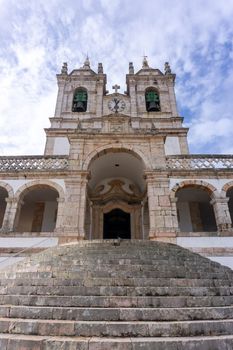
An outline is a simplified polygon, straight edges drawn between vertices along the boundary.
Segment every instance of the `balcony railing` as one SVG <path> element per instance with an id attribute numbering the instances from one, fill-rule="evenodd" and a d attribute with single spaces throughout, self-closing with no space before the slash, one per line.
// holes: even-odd
<path id="1" fill-rule="evenodd" d="M 0 159 L 0 172 L 34 171 L 53 171 L 64 170 L 68 169 L 69 163 L 68 157 L 60 156 L 2 156 Z M 166 157 L 166 165 L 167 169 L 186 170 L 211 169 L 233 169 L 233 155 L 176 155 Z"/>
<path id="2" fill-rule="evenodd" d="M 166 158 L 167 160 L 167 168 L 170 169 L 184 170 L 213 169 L 232 169 L 233 171 L 233 155 L 200 155 L 196 154 L 198 155 L 180 155 L 170 156 Z"/>
<path id="3" fill-rule="evenodd" d="M 2 156 L 0 159 L 0 172 L 10 172 L 15 171 L 13 172 L 22 171 L 52 171 L 63 170 L 68 168 L 68 158 L 61 156 Z"/>

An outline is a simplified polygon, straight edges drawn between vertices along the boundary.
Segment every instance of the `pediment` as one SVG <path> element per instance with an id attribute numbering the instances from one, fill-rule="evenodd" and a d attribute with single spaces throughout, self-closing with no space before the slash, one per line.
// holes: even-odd
<path id="1" fill-rule="evenodd" d="M 161 76 L 165 75 L 158 69 L 148 68 L 144 68 L 140 70 L 134 75 L 147 75 L 151 74 L 157 76 Z"/>
<path id="2" fill-rule="evenodd" d="M 129 96 L 125 94 L 121 93 L 109 93 L 111 94 L 107 94 L 106 97 L 111 98 L 117 97 L 120 98 L 129 98 Z"/>
<path id="3" fill-rule="evenodd" d="M 75 69 L 68 75 L 71 76 L 77 76 L 82 75 L 89 76 L 98 75 L 91 69 L 81 68 L 79 69 Z"/>

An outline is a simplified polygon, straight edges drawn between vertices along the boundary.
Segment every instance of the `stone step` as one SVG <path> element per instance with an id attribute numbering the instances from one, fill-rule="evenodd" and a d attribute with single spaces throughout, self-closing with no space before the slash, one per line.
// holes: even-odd
<path id="1" fill-rule="evenodd" d="M 174 245 L 157 242 L 126 241 L 122 242 L 114 241 L 82 242 L 76 244 L 56 247 L 32 256 L 0 273 L 2 280 L 0 286 L 0 349 L 7 350 L 95 350 L 116 349 L 129 350 L 228 350 L 232 349 L 233 339 L 233 271 L 187 250 Z"/>
<path id="2" fill-rule="evenodd" d="M 165 321 L 161 322 L 145 321 L 106 321 L 75 321 L 32 319 L 28 319 L 14 318 L 10 319 L 6 318 L 0 318 L 0 333 L 23 334 L 27 335 L 64 336 L 97 337 L 176 337 L 205 336 L 231 335 L 233 332 L 233 320 L 215 320 L 193 321 L 173 321 L 169 322 Z"/>
<path id="3" fill-rule="evenodd" d="M 3 294 L 38 295 L 61 295 L 74 296 L 78 295 L 103 296 L 110 296 L 114 295 L 117 296 L 222 296 L 233 295 L 233 287 L 155 287 L 151 286 L 145 287 L 117 286 L 96 286 L 92 287 L 80 286 L 53 286 L 53 289 L 49 286 L 0 286 L 0 295 Z"/>
<path id="4" fill-rule="evenodd" d="M 118 261 L 121 265 L 129 264 L 133 265 L 138 263 L 146 265 L 151 263 L 155 265 L 164 264 L 168 262 L 178 264 L 184 263 L 183 264 L 188 266 L 192 264 L 192 263 L 196 264 L 200 263 L 200 259 L 189 259 L 183 258 L 169 257 L 167 252 L 165 256 L 158 256 L 147 253 L 140 254 L 140 255 L 136 253 L 131 256 L 132 253 L 124 254 L 123 253 L 119 254 L 115 254 L 111 252 L 109 255 L 104 253 L 99 253 L 97 254 L 91 254 L 93 255 L 85 254 L 81 255 L 75 254 L 73 257 L 75 265 L 80 264 L 91 263 L 95 261 L 102 264 L 102 263 L 106 262 L 109 264 L 114 264 Z M 213 264 L 207 260 L 201 262 L 203 266 L 211 268 L 218 268 L 222 266 L 220 266 Z M 59 257 L 59 261 L 65 264 L 69 264 L 70 260 L 65 257 Z M 54 260 L 49 257 L 49 259 L 43 259 L 42 260 L 40 256 L 40 261 L 46 263 L 54 264 Z M 20 264 L 21 267 L 29 263 L 33 263 L 33 260 L 25 259 L 23 263 Z"/>
<path id="5" fill-rule="evenodd" d="M 208 320 L 231 319 L 233 314 L 233 306 L 225 307 L 205 307 L 201 308 L 196 307 L 190 308 L 98 308 L 92 307 L 88 308 L 76 307 L 71 308 L 67 307 L 22 306 L 6 305 L 4 306 L 0 306 L 0 317 L 31 319 L 69 320 L 84 321 L 173 321 Z"/>
<path id="6" fill-rule="evenodd" d="M 226 279 L 207 279 L 173 278 L 170 279 L 166 278 L 148 278 L 130 277 L 126 278 L 114 277 L 96 278 L 84 277 L 86 278 L 72 279 L 67 279 L 53 278 L 49 279 L 43 278 L 32 279 L 28 278 L 8 279 L 4 279 L 0 280 L 0 286 L 51 286 L 88 286 L 86 287 L 95 286 L 142 286 L 165 287 L 233 287 L 233 281 Z"/>
<path id="7" fill-rule="evenodd" d="M 4 334 L 0 334 L 0 349 L 3 350 L 69 350 L 107 350 L 111 349 L 118 350 L 194 350 L 231 350 L 233 347 L 233 336 L 226 335 L 222 336 L 196 337 L 185 337 L 187 338 L 171 337 L 155 338 L 127 337 L 122 339 L 118 338 L 96 337 L 63 337 L 59 336 L 53 337 L 26 335 Z"/>
<path id="8" fill-rule="evenodd" d="M 6 273 L 0 277 L 2 279 L 14 279 L 28 278 L 32 279 L 41 278 L 55 278 L 76 279 L 88 277 L 99 277 L 106 278 L 110 277 L 131 278 L 131 277 L 138 278 L 142 277 L 142 270 L 143 272 L 143 278 L 179 278 L 200 279 L 204 279 L 208 276 L 209 279 L 231 279 L 227 274 L 217 273 L 201 273 L 199 272 L 195 273 L 187 271 L 180 270 L 174 271 L 170 270 L 164 271 L 151 269 L 151 270 L 144 271 L 143 268 L 123 270 L 117 269 L 110 269 L 108 270 L 103 267 L 103 269 L 99 268 L 98 270 L 86 267 L 86 269 L 77 269 L 76 271 L 64 270 L 39 271 L 31 272 L 27 271 L 23 272 L 18 272 Z"/>
<path id="9" fill-rule="evenodd" d="M 161 297 L 137 296 L 80 296 L 34 295 L 13 295 L 0 295 L 0 305 L 16 305 L 39 306 L 54 306 L 75 307 L 109 307 L 113 308 L 122 307 L 156 308 L 171 308 L 194 307 L 204 307 L 227 306 L 231 306 L 233 303 L 233 296 L 203 296 L 199 297 L 185 296 L 176 296 L 174 297 L 168 296 Z"/>

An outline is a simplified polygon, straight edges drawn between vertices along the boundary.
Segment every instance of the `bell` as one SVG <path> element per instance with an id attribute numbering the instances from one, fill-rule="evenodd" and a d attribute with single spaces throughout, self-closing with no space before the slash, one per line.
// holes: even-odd
<path id="1" fill-rule="evenodd" d="M 156 101 L 151 101 L 150 103 L 149 101 L 148 107 L 148 111 L 159 111 L 160 110 L 159 107 L 158 103 L 154 102 Z"/>
<path id="2" fill-rule="evenodd" d="M 86 111 L 84 103 L 81 101 L 79 101 L 75 103 L 73 109 L 73 111 L 78 112 L 84 112 Z"/>

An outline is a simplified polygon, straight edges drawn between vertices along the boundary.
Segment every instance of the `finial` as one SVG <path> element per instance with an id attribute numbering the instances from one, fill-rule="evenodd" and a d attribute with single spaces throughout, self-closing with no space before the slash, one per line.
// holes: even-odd
<path id="1" fill-rule="evenodd" d="M 164 71 L 165 71 L 165 75 L 172 74 L 170 66 L 168 62 L 165 62 L 165 66 Z"/>
<path id="2" fill-rule="evenodd" d="M 133 62 L 129 62 L 129 74 L 134 74 L 134 69 Z"/>
<path id="3" fill-rule="evenodd" d="M 90 61 L 87 53 L 86 59 L 84 63 L 83 68 L 88 69 L 90 69 Z"/>
<path id="4" fill-rule="evenodd" d="M 103 67 L 102 63 L 98 63 L 98 74 L 103 74 Z"/>
<path id="5" fill-rule="evenodd" d="M 144 55 L 143 61 L 142 64 L 142 68 L 145 68 L 143 69 L 149 68 L 149 65 L 147 60 L 147 56 Z"/>
<path id="6" fill-rule="evenodd" d="M 66 62 L 64 62 L 62 66 L 61 73 L 62 74 L 67 74 L 68 72 L 68 66 Z"/>

